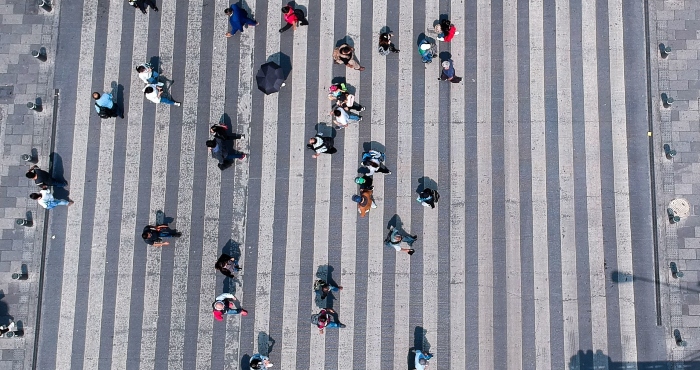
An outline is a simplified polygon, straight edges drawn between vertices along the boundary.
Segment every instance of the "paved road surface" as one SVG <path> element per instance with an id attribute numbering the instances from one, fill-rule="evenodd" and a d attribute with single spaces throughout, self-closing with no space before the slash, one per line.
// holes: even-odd
<path id="1" fill-rule="evenodd" d="M 311 25 L 280 35 L 282 2 L 248 1 L 247 6 L 261 25 L 226 39 L 225 1 L 163 2 L 158 13 L 141 14 L 121 1 L 63 2 L 58 39 L 56 87 L 60 89 L 56 168 L 63 170 L 75 206 L 53 210 L 37 368 L 41 369 L 186 369 L 239 368 L 245 356 L 266 351 L 280 369 L 409 368 L 409 350 L 416 347 L 436 354 L 430 366 L 439 369 L 555 369 L 642 364 L 666 358 L 664 333 L 656 324 L 653 276 L 643 3 L 635 1 L 436 1 L 311 1 L 304 4 Z M 338 154 L 313 160 L 304 144 L 319 122 L 328 122 L 327 89 L 333 79 L 344 77 L 366 109 L 361 124 L 337 132 Z M 439 63 L 422 64 L 415 43 L 441 14 L 448 14 L 461 33 L 451 43 L 438 43 L 441 54 L 450 53 L 462 84 L 438 82 Z M 360 219 L 351 200 L 360 153 L 367 147 L 385 150 L 392 175 L 375 175 L 375 196 L 379 207 Z M 236 145 L 250 157 L 222 173 L 209 158 L 204 144 L 210 124 L 223 118 L 246 137 Z M 311 287 L 318 274 L 346 287 L 330 302 L 348 328 L 321 335 L 307 321 L 317 308 Z M 183 107 L 157 106 L 144 99 L 134 66 L 156 58 L 166 76 L 175 80 L 171 92 Z M 146 247 L 138 235 L 160 208 L 185 235 L 168 248 Z M 253 84 L 257 67 L 269 59 L 292 69 L 281 93 L 265 97 Z M 91 91 L 109 91 L 113 81 L 127 118 L 100 120 L 92 108 Z M 387 224 L 393 220 L 419 237 L 413 257 L 382 247 Z M 210 311 L 213 298 L 224 290 L 234 292 L 251 315 L 214 322 Z M 331 63 L 331 50 L 346 35 L 367 71 L 357 72 Z M 212 267 L 221 250 L 239 255 L 244 269 L 238 282 L 225 281 Z M 420 183 L 436 184 L 442 196 L 436 210 L 425 209 L 414 200 Z M 378 31 L 388 26 L 401 53 L 382 58 L 376 51 Z"/>

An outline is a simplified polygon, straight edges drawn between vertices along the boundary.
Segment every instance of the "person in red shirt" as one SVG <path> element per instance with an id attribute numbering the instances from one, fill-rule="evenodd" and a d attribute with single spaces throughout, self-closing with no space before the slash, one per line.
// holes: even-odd
<path id="1" fill-rule="evenodd" d="M 456 35 L 460 33 L 457 31 L 455 26 L 451 24 L 451 21 L 447 19 L 441 19 L 439 26 L 440 32 L 438 36 L 438 40 L 446 42 L 450 42 L 454 37 Z"/>
<path id="2" fill-rule="evenodd" d="M 339 323 L 330 314 L 336 314 L 336 311 L 330 308 L 324 308 L 319 312 L 318 317 L 318 321 L 317 325 L 320 334 L 323 334 L 325 328 L 345 328 L 347 325 Z"/>
<path id="3" fill-rule="evenodd" d="M 294 9 L 292 5 L 282 7 L 283 17 L 287 24 L 282 28 L 278 31 L 281 33 L 286 31 L 290 28 L 296 30 L 299 25 L 308 25 L 308 21 L 305 16 L 301 9 Z"/>

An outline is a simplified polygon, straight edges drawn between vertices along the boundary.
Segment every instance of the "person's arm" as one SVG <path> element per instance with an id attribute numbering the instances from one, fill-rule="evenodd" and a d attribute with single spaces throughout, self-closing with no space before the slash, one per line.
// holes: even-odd
<path id="1" fill-rule="evenodd" d="M 154 241 L 152 245 L 155 247 L 160 247 L 165 245 L 169 245 L 169 242 L 165 241 L 160 240 L 162 239 L 156 239 L 161 241 Z"/>

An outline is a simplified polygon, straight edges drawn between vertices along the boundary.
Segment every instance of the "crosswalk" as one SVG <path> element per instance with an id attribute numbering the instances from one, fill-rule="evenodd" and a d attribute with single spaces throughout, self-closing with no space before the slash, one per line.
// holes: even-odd
<path id="1" fill-rule="evenodd" d="M 630 108 L 644 105 L 645 94 L 626 92 L 633 70 L 644 70 L 644 61 L 626 58 L 627 47 L 644 48 L 644 30 L 625 27 L 631 19 L 642 17 L 641 7 L 629 7 L 621 0 L 501 0 L 299 1 L 311 24 L 280 34 L 282 1 L 244 1 L 243 6 L 260 24 L 226 39 L 225 0 L 194 0 L 159 3 L 160 12 L 137 13 L 124 1 L 62 3 L 56 85 L 61 91 L 56 142 L 75 206 L 52 212 L 38 361 L 38 369 L 246 369 L 246 358 L 260 351 L 281 369 L 411 369 L 410 349 L 434 353 L 431 369 L 539 369 L 636 368 L 636 362 L 665 358 L 665 343 L 644 333 L 656 331 L 655 322 L 640 321 L 636 313 L 654 310 L 654 284 L 614 282 L 613 271 L 653 280 L 650 216 L 632 213 L 630 204 L 648 202 L 648 162 L 627 156 L 630 147 L 646 136 L 646 123 L 631 118 Z M 337 153 L 313 159 L 304 144 L 320 126 L 330 124 L 328 85 L 343 78 L 366 108 L 361 123 L 336 132 Z M 379 206 L 362 219 L 350 197 L 358 191 L 353 181 L 361 153 L 370 148 L 385 151 L 392 174 L 374 176 L 374 196 Z M 444 13 L 460 31 L 451 43 L 439 42 L 440 58 L 452 58 L 461 84 L 438 81 L 440 63 L 422 64 L 416 43 Z M 222 173 L 210 158 L 204 145 L 212 122 L 228 122 L 242 137 L 235 145 L 249 156 Z M 316 277 L 332 281 L 345 288 L 328 301 L 348 327 L 319 335 L 308 319 L 317 310 L 312 289 Z M 175 80 L 170 92 L 183 107 L 152 104 L 144 98 L 134 65 L 156 59 L 167 78 Z M 156 210 L 163 210 L 183 236 L 162 249 L 144 245 L 139 231 L 154 220 Z M 256 88 L 253 76 L 267 60 L 281 64 L 289 75 L 280 93 L 265 96 Z M 382 246 L 389 222 L 419 236 L 414 256 L 398 253 Z M 92 111 L 90 93 L 114 90 L 126 117 L 101 121 Z M 213 321 L 210 303 L 222 292 L 233 292 L 250 315 Z M 354 45 L 363 72 L 332 64 L 331 52 L 340 40 Z M 221 252 L 239 257 L 243 269 L 236 281 L 226 280 L 212 267 Z M 442 196 L 436 209 L 425 208 L 415 201 L 417 187 L 434 184 Z M 377 53 L 378 33 L 387 27 L 401 53 L 382 56 Z M 605 356 L 582 357 L 587 351 L 600 351 Z"/>

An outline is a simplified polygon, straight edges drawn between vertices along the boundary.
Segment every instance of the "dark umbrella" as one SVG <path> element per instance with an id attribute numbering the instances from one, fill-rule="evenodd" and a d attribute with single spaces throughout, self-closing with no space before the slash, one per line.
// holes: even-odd
<path id="1" fill-rule="evenodd" d="M 256 79 L 259 89 L 267 95 L 279 91 L 284 82 L 284 76 L 282 68 L 276 63 L 272 62 L 269 62 L 262 65 L 260 69 L 256 75 Z"/>

